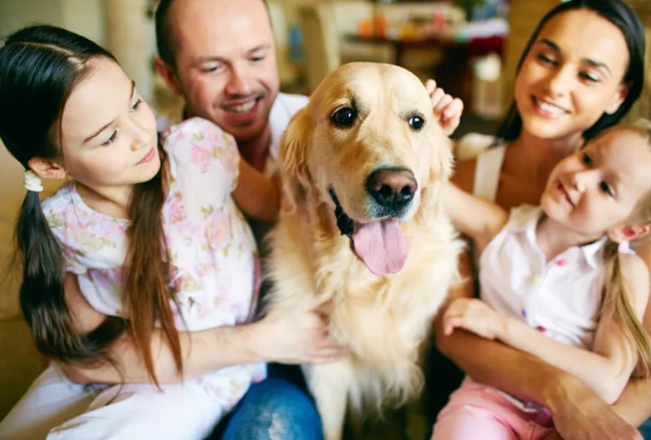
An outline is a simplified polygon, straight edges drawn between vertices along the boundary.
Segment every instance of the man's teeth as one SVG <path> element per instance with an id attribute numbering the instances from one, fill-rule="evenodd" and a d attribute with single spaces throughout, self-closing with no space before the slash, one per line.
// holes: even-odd
<path id="1" fill-rule="evenodd" d="M 256 103 L 256 101 L 252 101 L 252 102 L 244 104 L 239 105 L 231 106 L 228 107 L 228 111 L 235 113 L 243 114 L 249 112 L 253 107 Z"/>
<path id="2" fill-rule="evenodd" d="M 564 114 L 567 112 L 565 110 L 557 106 L 536 99 L 536 104 L 544 111 L 549 113 L 559 115 Z"/>

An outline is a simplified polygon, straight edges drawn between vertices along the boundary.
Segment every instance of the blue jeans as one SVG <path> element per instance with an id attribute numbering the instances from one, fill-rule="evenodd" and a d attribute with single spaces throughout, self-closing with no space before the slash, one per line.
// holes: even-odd
<path id="1" fill-rule="evenodd" d="M 296 384 L 284 377 L 276 377 L 272 376 L 260 383 L 253 385 L 233 411 L 230 419 L 226 423 L 224 433 L 220 440 L 323 440 L 322 427 L 318 413 L 314 404 L 310 397 Z"/>
<path id="2" fill-rule="evenodd" d="M 651 418 L 644 423 L 644 424 L 639 427 L 639 430 L 645 440 L 651 440 Z"/>

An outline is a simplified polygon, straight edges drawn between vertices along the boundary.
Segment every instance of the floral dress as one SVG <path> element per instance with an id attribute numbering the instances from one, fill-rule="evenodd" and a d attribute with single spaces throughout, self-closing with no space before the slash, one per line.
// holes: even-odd
<path id="1" fill-rule="evenodd" d="M 163 146 L 169 157 L 170 185 L 162 211 L 164 231 L 170 258 L 171 284 L 176 296 L 176 304 L 172 303 L 178 330 L 196 331 L 223 326 L 233 326 L 247 322 L 255 309 L 260 283 L 259 262 L 254 238 L 243 216 L 232 200 L 231 193 L 237 184 L 239 155 L 234 139 L 212 123 L 199 118 L 193 118 L 173 127 L 163 134 Z M 127 245 L 125 233 L 131 221 L 111 217 L 92 210 L 84 202 L 77 191 L 75 182 L 70 182 L 43 203 L 43 209 L 50 227 L 60 243 L 67 261 L 67 271 L 77 275 L 80 289 L 91 306 L 105 315 L 128 316 L 121 299 L 124 257 Z M 262 363 L 225 368 L 191 381 L 199 384 L 227 410 L 237 403 L 252 383 L 262 380 L 266 374 L 266 365 Z"/>

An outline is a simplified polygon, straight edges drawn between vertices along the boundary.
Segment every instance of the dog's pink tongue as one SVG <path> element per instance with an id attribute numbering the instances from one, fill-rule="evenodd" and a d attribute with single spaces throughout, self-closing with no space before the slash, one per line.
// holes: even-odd
<path id="1" fill-rule="evenodd" d="M 384 275 L 388 273 L 395 273 L 400 271 L 404 265 L 410 249 L 410 245 L 404 237 L 397 220 L 386 220 L 384 221 L 377 221 L 365 224 L 356 223 L 352 237 L 355 252 L 360 259 L 366 264 L 370 271 L 377 275 Z"/>

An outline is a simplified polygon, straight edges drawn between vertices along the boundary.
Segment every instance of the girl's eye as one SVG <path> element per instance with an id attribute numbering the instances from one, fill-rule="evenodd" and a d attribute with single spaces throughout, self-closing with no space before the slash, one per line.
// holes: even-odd
<path id="1" fill-rule="evenodd" d="M 117 135 L 118 133 L 116 129 L 107 140 L 100 145 L 104 146 L 108 146 L 115 142 L 116 138 L 117 140 Z"/>
<path id="2" fill-rule="evenodd" d="M 142 99 L 138 98 L 134 104 L 132 105 L 131 109 L 132 113 L 133 111 L 137 111 L 140 106 L 142 102 Z"/>
<path id="3" fill-rule="evenodd" d="M 611 187 L 605 182 L 601 182 L 600 185 L 600 189 L 605 193 L 612 197 L 614 196 L 614 193 Z"/>
<path id="4" fill-rule="evenodd" d="M 585 152 L 582 156 L 582 161 L 585 165 L 590 166 L 592 166 L 592 160 L 590 156 L 586 153 Z"/>

